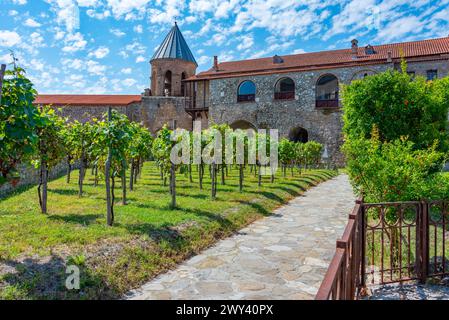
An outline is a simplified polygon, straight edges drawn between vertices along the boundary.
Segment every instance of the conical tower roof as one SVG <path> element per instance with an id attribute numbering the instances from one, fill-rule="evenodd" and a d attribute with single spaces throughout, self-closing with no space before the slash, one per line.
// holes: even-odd
<path id="1" fill-rule="evenodd" d="M 175 25 L 170 31 L 156 52 L 151 60 L 172 58 L 170 59 L 180 59 L 192 62 L 198 65 L 184 38 L 179 28 L 175 22 Z"/>

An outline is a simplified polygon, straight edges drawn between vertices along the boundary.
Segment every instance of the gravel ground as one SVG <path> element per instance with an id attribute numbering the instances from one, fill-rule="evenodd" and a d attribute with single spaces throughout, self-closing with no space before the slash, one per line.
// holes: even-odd
<path id="1" fill-rule="evenodd" d="M 370 287 L 371 295 L 366 298 L 368 300 L 449 300 L 449 282 L 447 278 L 438 285 L 432 284 L 428 284 L 422 285 L 415 282 L 410 282 L 402 284 L 395 284 L 380 286 Z"/>

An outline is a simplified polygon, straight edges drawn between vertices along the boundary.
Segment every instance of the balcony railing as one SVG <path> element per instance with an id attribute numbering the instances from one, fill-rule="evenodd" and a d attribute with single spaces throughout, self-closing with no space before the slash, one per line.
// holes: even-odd
<path id="1" fill-rule="evenodd" d="M 275 92 L 275 100 L 291 100 L 295 98 L 295 92 L 293 91 L 291 92 Z"/>
<path id="2" fill-rule="evenodd" d="M 339 106 L 339 100 L 337 99 L 332 99 L 330 100 L 316 100 L 316 108 L 320 109 L 324 109 L 326 108 L 331 109 L 340 107 Z"/>
<path id="3" fill-rule="evenodd" d="M 255 94 L 240 94 L 242 95 L 238 95 L 237 100 L 237 102 L 254 102 L 255 100 Z"/>

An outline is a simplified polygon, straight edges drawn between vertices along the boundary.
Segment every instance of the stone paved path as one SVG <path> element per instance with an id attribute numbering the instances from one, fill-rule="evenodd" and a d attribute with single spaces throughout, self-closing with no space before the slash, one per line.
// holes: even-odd
<path id="1" fill-rule="evenodd" d="M 174 270 L 159 276 L 139 289 L 131 292 L 125 297 L 128 299 L 202 299 L 206 300 L 219 299 L 239 300 L 244 299 L 313 299 L 323 278 L 335 250 L 335 240 L 342 235 L 349 214 L 354 205 L 355 198 L 346 175 L 341 175 L 311 189 L 285 206 L 275 210 L 274 215 L 255 222 L 235 235 L 219 242 L 209 249 L 185 262 Z"/>

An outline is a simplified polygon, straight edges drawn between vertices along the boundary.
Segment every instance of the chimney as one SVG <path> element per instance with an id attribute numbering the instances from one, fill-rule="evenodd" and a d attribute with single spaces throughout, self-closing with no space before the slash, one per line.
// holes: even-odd
<path id="1" fill-rule="evenodd" d="M 351 42 L 351 46 L 353 59 L 356 59 L 358 54 L 358 41 L 357 39 L 353 39 Z"/>
<path id="2" fill-rule="evenodd" d="M 387 62 L 391 63 L 392 61 L 392 51 L 388 51 L 387 54 Z"/>
<path id="3" fill-rule="evenodd" d="M 218 56 L 214 56 L 214 59 L 213 70 L 218 71 Z"/>

